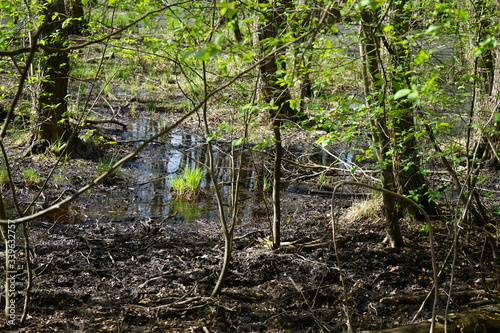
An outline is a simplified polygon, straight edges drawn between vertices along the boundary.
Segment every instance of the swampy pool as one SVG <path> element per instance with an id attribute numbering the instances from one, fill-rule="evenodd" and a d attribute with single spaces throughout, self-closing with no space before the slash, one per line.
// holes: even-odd
<path id="1" fill-rule="evenodd" d="M 184 200 L 173 197 L 171 189 L 171 179 L 182 172 L 185 167 L 192 167 L 207 161 L 206 149 L 203 143 L 203 138 L 184 129 L 178 128 L 153 143 L 140 152 L 138 157 L 124 164 L 120 171 L 122 182 L 127 183 L 127 188 L 117 187 L 117 191 L 110 190 L 114 184 L 108 184 L 108 188 L 104 187 L 105 196 L 101 196 L 100 205 L 87 205 L 84 209 L 73 207 L 73 211 L 77 210 L 89 217 L 93 217 L 105 215 L 111 220 L 125 220 L 133 216 L 142 219 L 150 219 L 159 220 L 166 219 L 189 223 L 197 219 L 218 219 L 218 211 L 213 193 L 213 186 L 208 174 L 204 172 L 200 187 L 200 195 L 194 200 Z M 262 191 L 254 191 L 261 178 L 256 171 L 256 167 L 250 156 L 243 159 L 242 180 L 239 196 L 240 202 L 240 213 L 243 217 L 255 213 L 255 209 L 262 200 Z M 120 141 L 135 142 L 135 146 L 152 135 L 156 134 L 161 126 L 161 121 L 153 118 L 138 118 L 130 122 L 126 130 L 120 133 Z M 218 171 L 218 183 L 223 184 L 222 191 L 224 196 L 228 195 L 229 187 L 228 170 L 230 159 L 220 149 L 215 149 L 214 156 Z"/>

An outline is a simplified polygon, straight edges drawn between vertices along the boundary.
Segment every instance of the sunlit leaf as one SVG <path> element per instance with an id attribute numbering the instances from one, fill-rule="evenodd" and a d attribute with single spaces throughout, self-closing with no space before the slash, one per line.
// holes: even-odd
<path id="1" fill-rule="evenodd" d="M 401 89 L 395 93 L 394 98 L 395 100 L 398 99 L 402 98 L 410 94 L 411 93 L 411 89 Z"/>
<path id="2" fill-rule="evenodd" d="M 241 146 L 244 142 L 244 138 L 239 138 L 237 139 L 232 141 L 232 145 L 235 146 Z"/>
<path id="3" fill-rule="evenodd" d="M 394 27 L 391 25 L 387 25 L 385 26 L 384 26 L 382 30 L 385 32 L 389 32 L 389 31 L 393 30 Z"/>
<path id="4" fill-rule="evenodd" d="M 359 6 L 362 7 L 369 7 L 373 10 L 375 10 L 381 7 L 385 2 L 385 0 L 360 0 L 359 2 Z"/>
<path id="5" fill-rule="evenodd" d="M 419 95 L 418 91 L 411 91 L 413 92 L 409 93 L 407 97 L 409 101 L 413 102 L 417 100 Z"/>
<path id="6" fill-rule="evenodd" d="M 441 29 L 442 27 L 442 25 L 440 24 L 433 24 L 431 25 L 427 28 L 426 33 L 431 34 L 435 33 Z"/>

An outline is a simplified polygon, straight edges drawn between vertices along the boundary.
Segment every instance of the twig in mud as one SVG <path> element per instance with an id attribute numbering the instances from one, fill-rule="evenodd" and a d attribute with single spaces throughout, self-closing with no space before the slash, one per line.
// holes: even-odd
<path id="1" fill-rule="evenodd" d="M 123 129 L 126 129 L 128 126 L 128 124 L 121 122 L 117 120 L 111 119 L 96 120 L 90 119 L 85 119 L 83 122 L 86 124 L 102 124 L 109 123 L 119 125 L 123 127 Z"/>
<path id="2" fill-rule="evenodd" d="M 256 231 L 249 232 L 243 235 L 238 237 L 234 237 L 233 241 L 234 240 L 235 241 L 243 239 L 253 234 L 259 233 L 261 232 L 260 230 L 256 230 Z"/>

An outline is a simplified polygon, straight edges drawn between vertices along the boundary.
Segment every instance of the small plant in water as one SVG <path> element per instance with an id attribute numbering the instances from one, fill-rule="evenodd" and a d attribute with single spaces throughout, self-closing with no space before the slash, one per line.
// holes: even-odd
<path id="1" fill-rule="evenodd" d="M 270 175 L 266 174 L 263 177 L 263 182 L 262 189 L 265 193 L 266 192 L 270 191 L 271 187 L 271 179 Z"/>
<path id="2" fill-rule="evenodd" d="M 177 197 L 182 197 L 186 191 L 187 187 L 186 182 L 183 175 L 181 174 L 180 174 L 170 179 L 170 183 L 172 190 Z"/>
<path id="3" fill-rule="evenodd" d="M 175 177 L 170 179 L 170 183 L 175 196 L 179 198 L 184 198 L 189 199 L 194 197 L 197 195 L 202 178 L 203 174 L 203 168 L 199 167 L 186 167 L 183 171 L 183 173 L 178 175 Z"/>
<path id="4" fill-rule="evenodd" d="M 182 200 L 181 198 L 173 198 L 170 202 L 170 210 L 179 214 L 185 221 L 189 221 L 194 220 L 201 216 L 202 212 L 202 208 L 195 202 Z"/>
<path id="5" fill-rule="evenodd" d="M 21 170 L 21 172 L 26 181 L 26 185 L 31 186 L 35 186 L 41 183 L 41 177 L 40 175 L 36 169 L 31 167 L 26 167 Z"/>
<path id="6" fill-rule="evenodd" d="M 109 155 L 104 155 L 100 160 L 98 163 L 97 168 L 98 173 L 101 175 L 109 171 L 115 163 L 116 164 L 120 159 L 120 157 L 116 154 L 111 154 Z M 110 178 L 117 177 L 121 174 L 119 169 L 120 168 L 113 170 L 109 175 Z"/>

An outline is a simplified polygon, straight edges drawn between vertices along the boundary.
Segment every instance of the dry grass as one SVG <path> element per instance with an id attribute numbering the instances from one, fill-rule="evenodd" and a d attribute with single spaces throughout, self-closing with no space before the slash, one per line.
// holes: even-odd
<path id="1" fill-rule="evenodd" d="M 352 206 L 348 208 L 346 212 L 341 218 L 342 220 L 347 221 L 358 221 L 364 219 L 373 218 L 379 215 L 382 209 L 382 196 L 375 196 L 367 200 L 363 200 L 355 201 Z"/>

